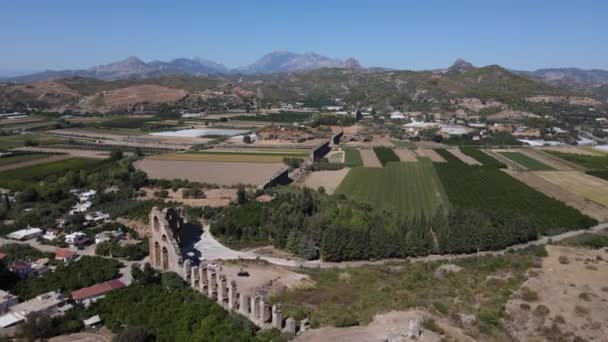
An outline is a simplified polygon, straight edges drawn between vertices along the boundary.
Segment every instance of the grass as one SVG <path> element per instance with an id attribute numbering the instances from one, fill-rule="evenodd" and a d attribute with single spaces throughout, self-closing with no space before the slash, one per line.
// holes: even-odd
<path id="1" fill-rule="evenodd" d="M 486 167 L 503 168 L 507 168 L 507 166 L 493 157 L 485 153 L 478 148 L 470 147 L 460 147 L 461 152 L 466 155 L 470 156 L 479 162 Z"/>
<path id="2" fill-rule="evenodd" d="M 530 170 L 541 171 L 546 171 L 555 170 L 554 168 L 519 152 L 497 152 L 501 155 L 526 168 Z"/>
<path id="3" fill-rule="evenodd" d="M 31 142 L 35 144 L 42 145 L 52 144 L 65 142 L 65 139 L 58 138 L 42 134 L 19 134 L 21 135 L 0 136 L 0 150 L 5 150 L 25 146 L 27 141 Z"/>
<path id="4" fill-rule="evenodd" d="M 416 146 L 413 142 L 409 141 L 397 140 L 391 140 L 391 141 L 394 145 L 394 146 L 398 147 L 415 148 Z"/>
<path id="5" fill-rule="evenodd" d="M 580 235 L 565 239 L 559 242 L 560 245 L 582 247 L 593 249 L 600 249 L 608 247 L 608 233 L 585 233 Z"/>
<path id="6" fill-rule="evenodd" d="M 608 170 L 602 171 L 594 170 L 596 171 L 587 171 L 586 173 L 590 175 L 604 180 L 608 180 Z"/>
<path id="7" fill-rule="evenodd" d="M 354 148 L 346 148 L 344 149 L 345 153 L 345 164 L 346 164 L 352 167 L 362 166 L 364 164 L 363 163 L 359 150 L 358 150 Z"/>
<path id="8" fill-rule="evenodd" d="M 377 208 L 393 211 L 408 217 L 418 217 L 422 215 L 429 216 L 433 215 L 439 204 L 445 207 L 449 206 L 445 193 L 432 163 L 427 159 L 420 159 L 420 162 L 390 162 L 383 168 L 367 168 L 361 167 L 352 169 L 345 178 L 337 189 L 335 194 L 343 194 L 350 198 Z"/>
<path id="9" fill-rule="evenodd" d="M 549 150 L 545 151 L 553 155 L 565 160 L 576 164 L 590 170 L 608 170 L 608 155 L 598 156 L 587 155 L 583 154 L 567 153 Z"/>
<path id="10" fill-rule="evenodd" d="M 353 268 L 311 269 L 301 271 L 309 274 L 316 286 L 310 288 L 296 288 L 271 299 L 283 304 L 283 314 L 297 318 L 308 316 L 313 326 L 338 325 L 345 321 L 362 325 L 369 323 L 375 314 L 406 310 L 413 308 L 422 308 L 440 316 L 448 318 L 459 313 L 472 314 L 479 317 L 480 326 L 472 327 L 490 335 L 500 334 L 500 319 L 504 313 L 503 308 L 508 299 L 521 285 L 525 279 L 525 273 L 536 262 L 536 257 L 529 253 L 519 252 L 499 256 L 473 257 L 455 261 L 463 270 L 440 278 L 434 277 L 434 272 L 443 263 L 435 262 L 405 263 L 398 262 L 382 265 L 370 265 Z M 500 277 L 506 274 L 511 274 L 508 278 L 497 280 L 487 280 L 489 276 Z"/>
<path id="11" fill-rule="evenodd" d="M 378 158 L 378 159 L 383 166 L 385 166 L 390 162 L 398 162 L 401 160 L 400 159 L 392 149 L 385 147 L 381 146 L 379 147 L 375 147 L 373 148 L 374 152 Z"/>
<path id="12" fill-rule="evenodd" d="M 597 178 L 589 176 L 581 172 L 575 171 L 561 171 L 559 172 L 539 172 L 538 175 L 543 178 L 571 192 L 575 193 L 600 204 L 608 207 L 608 182 Z"/>
<path id="13" fill-rule="evenodd" d="M 49 157 L 49 155 L 43 154 L 26 154 L 24 155 L 17 155 L 0 158 L 0 166 L 3 166 L 18 163 L 36 160 L 47 158 Z"/>
<path id="14" fill-rule="evenodd" d="M 70 159 L 43 164 L 6 171 L 0 173 L 0 187 L 12 189 L 18 189 L 45 179 L 46 177 L 53 176 L 59 177 L 65 175 L 66 172 L 71 171 L 79 172 L 80 171 L 88 171 L 96 169 L 108 163 L 108 160 L 81 158 Z"/>

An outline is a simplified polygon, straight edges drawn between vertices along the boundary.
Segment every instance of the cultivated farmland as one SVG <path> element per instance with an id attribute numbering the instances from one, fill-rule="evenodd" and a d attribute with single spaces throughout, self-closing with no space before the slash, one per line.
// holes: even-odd
<path id="1" fill-rule="evenodd" d="M 158 155 L 150 157 L 149 159 L 160 160 L 189 161 L 220 162 L 232 162 L 255 163 L 281 163 L 284 157 L 291 157 L 304 158 L 308 157 L 308 154 L 296 153 L 275 153 L 265 152 L 261 153 L 251 152 L 210 152 L 205 151 L 201 152 L 173 153 Z"/>
<path id="2" fill-rule="evenodd" d="M 378 168 L 383 167 L 381 163 L 378 159 L 374 151 L 368 149 L 364 149 L 359 151 L 362 162 L 365 167 L 371 167 Z"/>
<path id="3" fill-rule="evenodd" d="M 507 168 L 507 166 L 503 163 L 494 158 L 480 149 L 472 147 L 461 147 L 460 149 L 462 153 L 471 157 L 480 162 L 484 166 L 488 167 L 501 168 Z"/>
<path id="4" fill-rule="evenodd" d="M 356 168 L 352 169 L 336 190 L 336 194 L 343 194 L 348 197 L 371 206 L 396 212 L 410 218 L 424 214 L 427 218 L 432 216 L 439 205 L 447 208 L 449 205 L 442 186 L 431 162 L 427 159 L 422 159 L 418 162 L 393 162 L 388 164 L 383 168 Z"/>
<path id="5" fill-rule="evenodd" d="M 143 160 L 138 161 L 134 164 L 136 168 L 147 173 L 150 178 L 157 179 L 185 179 L 191 181 L 229 186 L 233 186 L 240 183 L 244 184 L 257 185 L 265 182 L 285 165 L 281 163 L 273 163 L 269 162 L 263 163 L 241 162 L 199 161 L 191 161 L 161 160 L 148 158 Z"/>
<path id="6" fill-rule="evenodd" d="M 608 169 L 608 155 L 590 155 L 571 153 L 566 153 L 555 151 L 546 151 L 551 154 L 567 161 L 578 165 L 587 169 L 594 170 L 599 170 Z"/>
<path id="7" fill-rule="evenodd" d="M 460 151 L 460 149 L 456 148 L 452 148 L 446 150 L 450 152 L 450 153 L 465 163 L 471 165 L 481 165 L 481 163 L 476 160 L 468 155 L 465 154 Z"/>
<path id="8" fill-rule="evenodd" d="M 0 187 L 15 189 L 26 187 L 29 184 L 40 181 L 50 176 L 63 176 L 69 171 L 90 171 L 108 164 L 107 160 L 76 158 L 66 160 L 56 161 L 44 164 L 27 167 L 6 171 L 0 173 Z"/>
<path id="9" fill-rule="evenodd" d="M 519 152 L 500 151 L 497 153 L 503 156 L 529 170 L 539 170 L 545 171 L 554 170 L 554 168 L 550 166 Z"/>
<path id="10" fill-rule="evenodd" d="M 394 151 L 402 162 L 413 162 L 417 161 L 417 158 L 413 151 L 409 149 L 395 149 Z"/>
<path id="11" fill-rule="evenodd" d="M 382 146 L 378 147 L 374 147 L 373 150 L 381 164 L 385 167 L 387 163 L 392 162 L 396 162 L 400 161 L 400 159 L 395 153 L 392 149 L 385 147 Z"/>
<path id="12" fill-rule="evenodd" d="M 363 165 L 363 161 L 360 153 L 358 149 L 352 148 L 346 148 L 345 150 L 344 148 L 345 154 L 345 164 L 352 167 L 361 166 Z"/>
<path id="13" fill-rule="evenodd" d="M 608 207 L 608 182 L 604 180 L 576 171 L 564 171 L 562 172 L 537 172 L 536 174 L 544 179 L 572 192 L 580 195 L 591 200 Z"/>
<path id="14" fill-rule="evenodd" d="M 344 168 L 339 170 L 321 171 L 316 171 L 311 173 L 306 179 L 304 183 L 304 186 L 317 190 L 319 187 L 323 187 L 328 194 L 333 194 L 337 188 L 339 186 L 350 170 L 349 168 Z"/>

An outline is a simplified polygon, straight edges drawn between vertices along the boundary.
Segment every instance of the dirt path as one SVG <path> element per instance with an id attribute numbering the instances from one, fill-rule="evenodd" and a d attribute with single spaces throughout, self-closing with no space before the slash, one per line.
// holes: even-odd
<path id="1" fill-rule="evenodd" d="M 110 152 L 104 151 L 81 150 L 63 149 L 48 147 L 21 147 L 13 150 L 20 151 L 38 152 L 57 153 L 65 153 L 70 155 L 70 158 L 73 157 L 91 158 L 102 159 L 108 158 Z M 126 153 L 124 154 L 130 155 L 130 153 Z"/>
<path id="2" fill-rule="evenodd" d="M 399 157 L 402 162 L 414 162 L 418 161 L 418 160 L 415 154 L 412 150 L 406 149 L 393 149 L 393 150 L 398 157 Z"/>
<path id="3" fill-rule="evenodd" d="M 360 153 L 363 163 L 365 167 L 376 167 L 381 168 L 382 166 L 375 153 L 372 149 L 362 149 L 361 148 Z"/>
<path id="4" fill-rule="evenodd" d="M 470 156 L 463 154 L 459 148 L 453 148 L 451 149 L 445 149 L 448 151 L 463 162 L 469 165 L 480 165 L 482 164 Z"/>
<path id="5" fill-rule="evenodd" d="M 559 200 L 589 216 L 594 218 L 601 222 L 608 222 L 608 208 L 602 206 L 588 199 L 573 192 L 567 190 L 553 183 L 546 180 L 532 172 L 508 170 L 503 170 L 508 174 L 536 190 L 542 192 L 548 196 Z"/>
<path id="6" fill-rule="evenodd" d="M 334 192 L 341 183 L 346 176 L 350 170 L 350 168 L 342 168 L 344 169 L 333 171 L 321 171 L 311 172 L 305 180 L 303 185 L 313 189 L 317 189 L 321 186 L 325 188 L 326 193 L 333 194 Z"/>
<path id="7" fill-rule="evenodd" d="M 69 159 L 74 157 L 70 155 L 54 155 L 47 158 L 33 160 L 16 163 L 0 166 L 0 172 L 10 170 L 22 168 L 36 165 L 49 163 L 52 162 L 64 160 Z"/>

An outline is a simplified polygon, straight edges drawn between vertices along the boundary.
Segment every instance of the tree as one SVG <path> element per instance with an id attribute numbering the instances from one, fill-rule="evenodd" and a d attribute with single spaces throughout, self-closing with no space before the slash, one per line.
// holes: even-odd
<path id="1" fill-rule="evenodd" d="M 52 320 L 48 315 L 35 312 L 29 314 L 26 318 L 26 322 L 22 324 L 19 328 L 18 334 L 26 340 L 29 341 L 33 341 L 39 339 L 47 338 L 53 336 L 53 324 Z"/>
<path id="2" fill-rule="evenodd" d="M 239 186 L 237 192 L 237 202 L 239 205 L 243 205 L 247 203 L 248 202 L 247 195 L 245 188 L 243 186 Z"/>
<path id="3" fill-rule="evenodd" d="M 244 135 L 243 138 L 243 143 L 250 144 L 253 142 L 251 136 L 249 135 Z"/>
<path id="4" fill-rule="evenodd" d="M 135 327 L 128 327 L 120 333 L 116 339 L 117 342 L 144 342 L 153 341 L 153 339 L 148 332 L 146 328 L 137 326 Z"/>
<path id="5" fill-rule="evenodd" d="M 169 290 L 174 289 L 178 289 L 186 287 L 186 283 L 185 282 L 177 273 L 171 272 L 165 272 L 161 274 L 161 283 L 164 288 Z"/>
<path id="6" fill-rule="evenodd" d="M 113 149 L 110 154 L 110 159 L 116 161 L 122 159 L 124 154 L 122 150 L 123 149 Z"/>
<path id="7" fill-rule="evenodd" d="M 134 284 L 145 286 L 147 286 L 160 283 L 160 278 L 158 272 L 154 269 L 153 269 L 149 263 L 146 263 L 143 269 L 137 264 L 133 264 L 131 270 Z"/>

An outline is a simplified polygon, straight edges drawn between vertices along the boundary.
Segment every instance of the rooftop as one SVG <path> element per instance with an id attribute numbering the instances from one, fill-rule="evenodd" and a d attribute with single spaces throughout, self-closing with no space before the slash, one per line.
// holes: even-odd
<path id="1" fill-rule="evenodd" d="M 72 296 L 74 300 L 82 300 L 99 296 L 116 289 L 122 288 L 126 286 L 123 282 L 118 279 L 114 279 L 109 281 L 84 288 L 77 290 L 72 292 Z"/>

